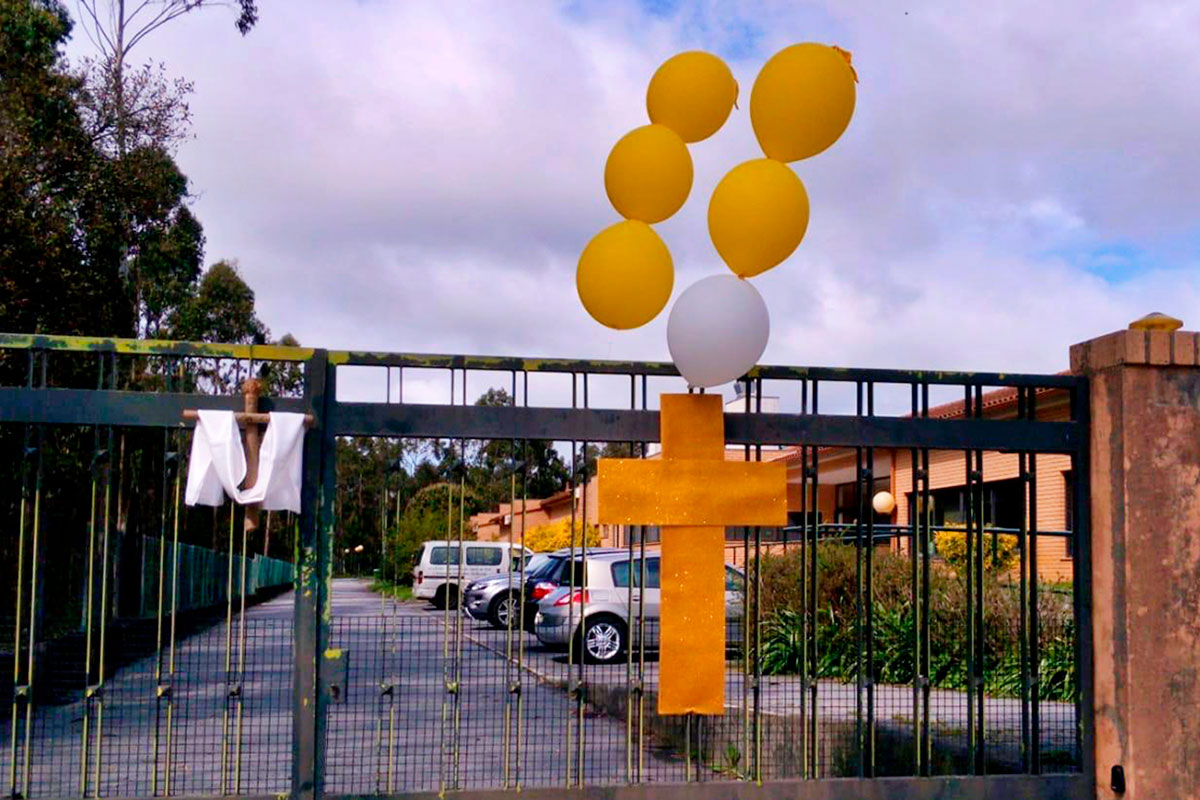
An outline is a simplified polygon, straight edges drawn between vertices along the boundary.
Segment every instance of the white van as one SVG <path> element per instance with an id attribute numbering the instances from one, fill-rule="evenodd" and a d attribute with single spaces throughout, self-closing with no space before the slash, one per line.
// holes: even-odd
<path id="1" fill-rule="evenodd" d="M 430 600 L 436 607 L 443 608 L 448 601 L 453 608 L 457 606 L 461 579 L 463 586 L 477 579 L 519 568 L 522 550 L 520 546 L 505 542 L 491 542 L 434 540 L 424 542 L 414 556 L 413 579 L 413 594 L 414 598 Z M 534 552 L 525 548 L 524 553 L 527 558 Z"/>

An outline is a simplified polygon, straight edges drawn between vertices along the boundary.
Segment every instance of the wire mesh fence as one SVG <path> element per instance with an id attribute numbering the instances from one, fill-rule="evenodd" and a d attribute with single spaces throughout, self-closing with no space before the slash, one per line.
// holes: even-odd
<path id="1" fill-rule="evenodd" d="M 169 684 L 163 684 L 155 655 L 144 657 L 114 671 L 99 693 L 80 688 L 33 707 L 28 741 L 22 724 L 15 749 L 10 740 L 9 707 L 5 707 L 0 763 L 6 780 L 13 770 L 12 753 L 16 755 L 20 793 L 26 797 L 258 794 L 288 792 L 291 776 L 293 642 L 291 619 L 247 619 L 244 624 L 247 657 L 244 671 L 226 672 L 226 630 L 222 619 L 181 639 L 175 653 L 175 673 Z M 233 636 L 240 639 L 242 623 L 238 622 Z M 153 639 L 139 643 L 153 648 Z"/>
<path id="2" fill-rule="evenodd" d="M 532 633 L 513 630 L 512 636 L 523 637 L 520 667 L 510 631 L 469 617 L 451 616 L 422 603 L 389 601 L 378 614 L 334 619 L 331 642 L 348 660 L 345 694 L 328 707 L 325 791 L 339 795 L 525 787 L 731 780 L 782 780 L 808 776 L 843 777 L 858 774 L 863 731 L 857 683 L 825 677 L 808 686 L 798 674 L 763 675 L 752 651 L 743 652 L 737 641 L 755 627 L 731 618 L 725 689 L 726 712 L 719 716 L 660 716 L 655 709 L 658 687 L 657 650 L 632 648 L 613 664 L 581 664 L 566 648 L 543 645 Z M 874 748 L 878 775 L 913 775 L 912 686 L 876 684 Z M 970 770 L 966 693 L 955 689 L 931 692 L 933 774 L 966 774 Z M 985 697 L 986 762 L 990 773 L 1017 772 L 1022 768 L 1020 698 Z M 1042 744 L 1047 772 L 1077 769 L 1073 702 L 1043 701 Z M 645 641 L 657 642 L 658 620 L 644 622 Z M 364 591 L 347 581 L 335 586 L 334 593 Z M 815 718 L 817 747 L 804 746 Z"/>

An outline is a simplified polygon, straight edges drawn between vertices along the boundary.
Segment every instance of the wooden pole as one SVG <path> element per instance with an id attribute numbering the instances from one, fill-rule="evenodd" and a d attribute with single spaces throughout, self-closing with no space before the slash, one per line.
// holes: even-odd
<path id="1" fill-rule="evenodd" d="M 245 436 L 247 469 L 243 489 L 252 489 L 257 482 L 261 441 L 261 431 L 257 423 L 248 422 L 245 427 Z M 258 404 L 262 389 L 262 381 L 252 378 L 243 382 L 242 389 L 244 400 L 244 412 L 248 415 L 258 413 Z M 245 511 L 245 529 L 248 534 L 258 529 L 261 504 L 247 504 Z"/>

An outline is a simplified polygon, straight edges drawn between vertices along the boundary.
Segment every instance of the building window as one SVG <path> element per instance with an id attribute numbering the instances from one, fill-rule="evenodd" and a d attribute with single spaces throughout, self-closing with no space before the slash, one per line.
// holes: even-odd
<path id="1" fill-rule="evenodd" d="M 725 540 L 730 541 L 743 542 L 744 539 L 748 539 L 752 544 L 754 539 L 753 529 L 743 526 L 725 526 Z"/>
<path id="2" fill-rule="evenodd" d="M 792 542 L 799 541 L 801 537 L 801 531 L 790 527 L 762 526 L 758 528 L 758 540 L 763 543 Z M 754 527 L 740 526 L 726 526 L 724 539 L 728 542 L 739 542 L 748 541 L 752 547 L 756 536 Z M 793 516 L 789 512 L 789 519 Z"/>
<path id="3" fill-rule="evenodd" d="M 1022 484 L 1019 479 L 983 483 L 982 489 L 983 499 L 982 518 L 985 527 L 1018 530 L 1025 512 L 1025 502 Z M 967 487 L 957 486 L 931 490 L 931 521 L 934 526 L 965 527 L 967 520 Z"/>
<path id="4" fill-rule="evenodd" d="M 835 489 L 835 500 L 834 523 L 855 523 L 858 518 L 858 505 L 856 495 L 856 481 L 837 485 Z M 876 512 L 871 507 L 872 500 L 876 493 L 890 490 L 890 478 L 877 478 L 873 482 L 869 496 L 862 498 L 864 506 L 873 514 L 873 520 L 875 524 L 890 524 L 891 519 L 890 515 L 883 515 Z"/>
<path id="5" fill-rule="evenodd" d="M 660 530 L 658 526 L 627 526 L 626 530 L 628 531 L 630 541 L 636 544 L 640 543 L 644 540 L 646 544 L 658 543 L 661 539 Z"/>
<path id="6" fill-rule="evenodd" d="M 794 528 L 802 527 L 805 523 L 805 516 L 808 516 L 810 524 L 820 525 L 823 521 L 822 515 L 819 511 L 815 513 L 811 511 L 789 511 L 787 515 L 788 517 L 788 526 Z"/>

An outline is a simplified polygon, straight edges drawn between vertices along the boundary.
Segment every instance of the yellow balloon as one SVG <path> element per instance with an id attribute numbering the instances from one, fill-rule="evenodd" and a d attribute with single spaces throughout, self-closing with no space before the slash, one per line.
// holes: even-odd
<path id="1" fill-rule="evenodd" d="M 785 162 L 808 158 L 821 152 L 833 144 L 847 128 L 854 110 L 856 97 L 855 76 L 845 52 L 824 44 L 804 43 L 785 48 L 768 60 L 755 80 L 750 99 L 750 118 L 757 138 L 765 154 L 770 158 Z"/>
<path id="2" fill-rule="evenodd" d="M 675 132 L 663 125 L 652 124 L 635 129 L 620 139 L 610 152 L 605 169 L 605 189 L 614 207 L 624 218 L 654 223 L 667 219 L 679 209 L 687 199 L 693 180 L 693 165 L 685 143 Z"/>
<path id="3" fill-rule="evenodd" d="M 787 165 L 776 160 L 764 158 L 745 162 L 733 168 L 716 186 L 709 202 L 708 221 L 710 236 L 719 254 L 733 272 L 742 277 L 751 277 L 778 265 L 796 249 L 805 234 L 809 218 L 809 202 L 803 183 Z"/>
<path id="4" fill-rule="evenodd" d="M 701 51 L 690 51 L 675 55 L 662 64 L 651 79 L 647 93 L 647 110 L 651 121 L 671 128 L 687 143 L 697 142 L 709 137 L 723 125 L 729 115 L 738 95 L 738 87 L 728 66 L 717 56 Z"/>
<path id="5" fill-rule="evenodd" d="M 577 290 L 584 307 L 592 317 L 605 326 L 616 329 L 629 329 L 639 327 L 654 319 L 668 303 L 673 286 L 674 273 L 671 255 L 666 245 L 650 226 L 641 221 L 626 220 L 603 230 L 590 241 L 581 254 L 577 268 Z"/>

